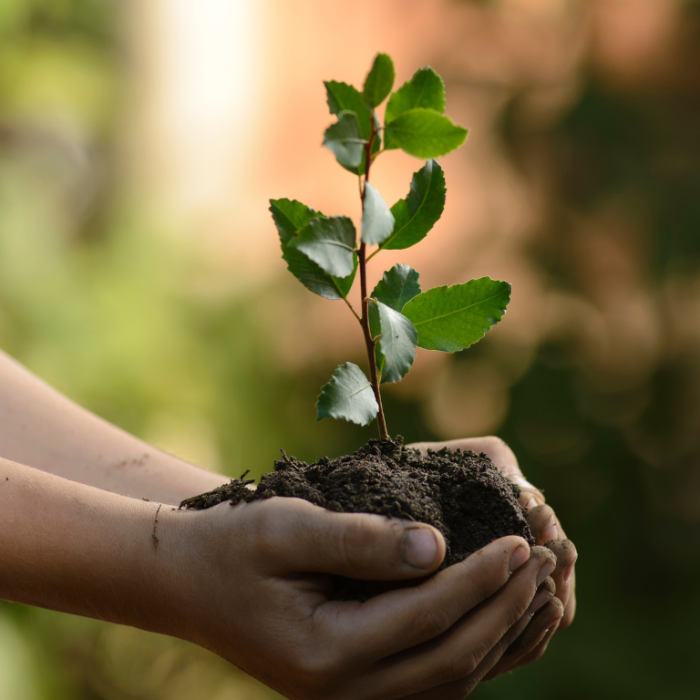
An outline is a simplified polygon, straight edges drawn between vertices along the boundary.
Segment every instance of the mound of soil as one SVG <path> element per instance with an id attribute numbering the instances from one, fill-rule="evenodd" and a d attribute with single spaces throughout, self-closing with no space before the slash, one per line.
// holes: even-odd
<path id="1" fill-rule="evenodd" d="M 301 498 L 333 511 L 372 513 L 428 523 L 442 531 L 448 549 L 441 569 L 460 561 L 495 539 L 508 535 L 519 535 L 534 546 L 534 540 L 524 516 L 524 510 L 517 500 L 520 489 L 504 477 L 484 453 L 444 449 L 423 455 L 417 450 L 405 447 L 400 437 L 396 442 L 372 440 L 352 455 L 331 459 L 325 457 L 310 465 L 286 456 L 276 462 L 274 472 L 263 475 L 255 491 L 245 487 L 255 480 L 236 479 L 212 491 L 183 501 L 180 506 L 191 509 L 205 509 L 226 501 L 234 505 L 278 496 Z M 419 582 L 372 582 L 337 578 L 334 587 L 334 598 L 364 600 L 388 589 Z"/>

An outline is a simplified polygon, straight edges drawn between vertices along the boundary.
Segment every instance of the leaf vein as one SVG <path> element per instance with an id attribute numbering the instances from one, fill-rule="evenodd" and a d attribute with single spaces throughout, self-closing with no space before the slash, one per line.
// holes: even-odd
<path id="1" fill-rule="evenodd" d="M 415 326 L 439 320 L 447 317 L 470 309 L 481 304 L 483 304 L 501 295 L 501 293 L 497 293 L 485 299 L 480 300 L 469 305 L 453 311 L 447 313 L 440 316 L 435 316 L 425 320 L 421 321 L 412 321 Z"/>

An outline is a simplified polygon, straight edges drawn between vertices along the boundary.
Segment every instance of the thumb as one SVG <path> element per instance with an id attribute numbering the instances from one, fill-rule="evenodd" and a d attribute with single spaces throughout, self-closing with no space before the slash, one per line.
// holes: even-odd
<path id="1" fill-rule="evenodd" d="M 410 579 L 426 575 L 438 568 L 445 555 L 446 548 L 444 539 L 439 530 L 427 524 L 364 513 L 343 513 L 333 512 L 297 498 L 272 498 L 260 504 L 259 515 L 266 521 L 259 531 L 262 545 L 267 552 L 263 566 L 269 573 L 286 574 L 297 572 L 311 572 L 333 574 L 359 579 L 390 580 Z M 267 505 L 267 513 L 261 513 Z"/>

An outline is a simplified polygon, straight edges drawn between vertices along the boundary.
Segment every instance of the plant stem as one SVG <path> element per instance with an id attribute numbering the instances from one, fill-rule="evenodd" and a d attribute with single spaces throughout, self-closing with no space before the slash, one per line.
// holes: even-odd
<path id="1" fill-rule="evenodd" d="M 381 439 L 389 439 L 380 393 L 378 374 L 375 351 L 376 341 L 372 340 L 369 323 L 369 303 L 367 299 L 366 268 L 365 251 L 366 243 L 361 243 L 358 256 L 361 282 L 362 306 L 362 314 L 361 323 L 364 335 L 370 370 L 370 380 L 378 406 L 377 420 Z"/>
<path id="2" fill-rule="evenodd" d="M 370 381 L 378 406 L 377 421 L 381 440 L 389 439 L 381 398 L 378 372 L 375 351 L 376 341 L 372 338 L 369 321 L 369 304 L 367 291 L 366 268 L 366 244 L 361 242 L 358 253 L 358 261 L 360 272 L 362 308 L 361 324 L 363 329 L 370 370 Z M 372 148 L 376 134 L 376 128 L 372 119 L 371 135 L 366 150 L 365 186 L 369 179 L 370 169 L 372 160 L 371 155 Z M 365 187 L 363 187 L 361 195 L 363 212 L 364 210 Z"/>
<path id="3" fill-rule="evenodd" d="M 360 324 L 362 324 L 362 320 L 352 305 L 347 299 L 348 298 L 343 298 L 344 301 L 352 313 Z"/>
<path id="4" fill-rule="evenodd" d="M 367 262 L 369 262 L 376 254 L 382 250 L 382 249 L 383 248 L 379 247 L 373 251 L 367 258 Z"/>

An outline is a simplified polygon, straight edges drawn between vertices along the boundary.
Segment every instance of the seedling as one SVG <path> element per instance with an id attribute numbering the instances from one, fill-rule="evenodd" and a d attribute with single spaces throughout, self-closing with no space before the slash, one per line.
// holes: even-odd
<path id="1" fill-rule="evenodd" d="M 443 214 L 446 198 L 445 174 L 435 159 L 463 145 L 468 132 L 445 116 L 445 87 L 442 78 L 430 67 L 419 69 L 409 81 L 392 93 L 395 75 L 392 59 L 381 52 L 375 59 L 361 91 L 346 83 L 331 81 L 325 83 L 329 110 L 338 120 L 325 130 L 323 145 L 333 153 L 338 163 L 358 178 L 362 210 L 360 241 L 352 220 L 344 216 L 329 217 L 297 201 L 286 199 L 271 200 L 271 212 L 280 237 L 283 258 L 292 274 L 311 291 L 330 300 L 342 300 L 358 322 L 364 335 L 370 379 L 361 368 L 350 362 L 340 365 L 322 390 L 316 405 L 318 420 L 332 416 L 365 425 L 377 418 L 381 439 L 389 438 L 381 398 L 380 383 L 400 381 L 411 368 L 418 347 L 452 353 L 464 349 L 481 339 L 488 330 L 502 318 L 510 298 L 510 284 L 484 277 L 464 283 L 422 291 L 417 270 L 400 263 L 387 270 L 370 295 L 367 290 L 367 264 L 383 250 L 407 249 L 423 240 Z M 408 195 L 389 208 L 378 190 L 370 182 L 370 173 L 377 158 L 388 151 L 398 148 L 427 162 L 414 174 Z M 359 314 L 348 298 L 359 268 L 361 303 Z M 383 128 L 375 111 L 388 96 Z"/>

